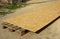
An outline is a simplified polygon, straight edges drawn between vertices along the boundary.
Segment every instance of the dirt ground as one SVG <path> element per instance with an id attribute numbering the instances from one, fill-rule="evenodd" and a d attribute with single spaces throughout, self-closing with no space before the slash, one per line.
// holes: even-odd
<path id="1" fill-rule="evenodd" d="M 60 19 L 58 19 L 58 20 L 54 22 L 54 23 L 44 30 L 38 34 L 31 32 L 28 33 L 23 36 L 19 36 L 21 35 L 17 32 L 11 32 L 7 29 L 3 29 L 1 25 L 0 26 L 0 39 L 60 39 Z M 0 25 L 2 22 L 2 18 L 0 16 Z"/>
<path id="2" fill-rule="evenodd" d="M 17 32 L 11 32 L 7 29 L 3 29 L 1 25 L 0 26 L 0 39 L 60 39 L 60 19 L 58 19 L 58 20 L 54 22 L 54 23 L 44 30 L 38 34 L 31 32 L 28 33 L 23 36 L 19 36 L 21 35 Z M 16 10 L 19 12 L 25 13 L 28 9 L 28 12 L 31 10 L 33 10 L 37 9 L 37 7 L 42 7 L 38 4 L 40 6 L 33 5 L 35 6 L 37 6 L 33 8 L 33 6 L 31 7 L 28 6 L 28 8 L 26 7 L 24 10 L 26 11 L 23 12 L 23 7 L 21 11 L 20 9 Z M 3 21 L 3 20 L 0 15 L 0 25 Z M 12 18 L 12 15 L 15 16 L 19 14 L 18 13 L 10 15 Z M 44 3 L 43 5 L 45 5 Z M 8 15 L 7 17 L 9 17 Z M 50 3 L 50 2 L 49 1 L 49 3 Z M 42 5 L 42 4 L 41 3 L 41 5 Z M 26 10 L 26 8 L 27 8 L 27 9 Z M 20 14 L 21 14 L 22 13 L 20 13 Z"/>

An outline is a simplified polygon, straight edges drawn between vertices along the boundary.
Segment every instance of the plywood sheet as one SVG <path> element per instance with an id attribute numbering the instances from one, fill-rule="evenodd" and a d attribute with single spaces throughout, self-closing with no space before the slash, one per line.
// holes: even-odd
<path id="1" fill-rule="evenodd" d="M 25 29 L 29 30 L 33 32 L 35 32 L 43 27 L 52 21 L 59 16 L 60 16 L 60 12 L 59 14 L 60 10 L 60 4 L 59 6 L 60 2 L 54 2 L 56 3 L 52 3 L 48 5 L 45 7 L 43 7 L 31 12 L 23 14 L 19 16 L 17 16 L 13 18 L 5 19 L 4 21 L 9 23 L 17 25 L 19 27 L 21 27 Z"/>

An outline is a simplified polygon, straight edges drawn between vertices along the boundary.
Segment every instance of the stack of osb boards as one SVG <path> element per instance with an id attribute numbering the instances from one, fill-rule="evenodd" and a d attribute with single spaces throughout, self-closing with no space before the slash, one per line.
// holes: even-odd
<path id="1" fill-rule="evenodd" d="M 7 22 L 12 24 L 17 25 L 17 26 L 30 31 L 35 32 L 42 28 L 46 25 L 53 21 L 55 19 L 59 16 L 60 16 L 60 1 L 56 1 L 58 2 L 52 3 L 50 4 L 45 7 L 43 7 L 31 12 L 23 14 L 19 16 L 13 17 L 14 18 L 5 19 L 4 22 Z"/>

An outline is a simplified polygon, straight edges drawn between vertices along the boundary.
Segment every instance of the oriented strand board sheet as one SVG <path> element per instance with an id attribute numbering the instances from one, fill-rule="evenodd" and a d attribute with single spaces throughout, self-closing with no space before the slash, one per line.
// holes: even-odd
<path id="1" fill-rule="evenodd" d="M 55 2 L 57 3 L 52 3 L 48 5 L 45 7 L 43 7 L 31 12 L 23 14 L 19 16 L 13 17 L 15 18 L 10 18 L 3 21 L 19 26 L 17 27 L 21 27 L 25 29 L 29 30 L 33 32 L 35 32 L 43 27 L 52 21 L 60 15 L 59 11 L 60 13 L 60 2 Z"/>

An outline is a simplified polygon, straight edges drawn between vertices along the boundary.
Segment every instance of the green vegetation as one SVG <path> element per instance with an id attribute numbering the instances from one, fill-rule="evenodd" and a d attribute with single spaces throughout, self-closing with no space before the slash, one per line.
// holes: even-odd
<path id="1" fill-rule="evenodd" d="M 15 3 L 9 6 L 4 7 L 11 10 L 13 10 L 19 8 L 23 7 L 21 6 L 23 5 L 27 5 L 25 3 L 30 0 L 22 0 L 22 4 L 19 6 L 18 7 L 16 3 Z"/>
<path id="2" fill-rule="evenodd" d="M 8 12 L 0 12 L 0 15 L 4 15 L 9 14 Z"/>
<path id="3" fill-rule="evenodd" d="M 9 10 L 8 12 L 6 12 L 2 11 L 4 12 L 0 12 L 0 15 L 5 15 L 13 12 L 10 11 L 12 10 L 22 7 L 20 6 L 15 5 L 11 5 L 9 6 L 8 6 L 3 7 Z"/>
<path id="4" fill-rule="evenodd" d="M 23 7 L 21 6 L 17 6 L 15 3 L 14 5 L 6 6 L 5 8 L 12 10 Z"/>
<path id="5" fill-rule="evenodd" d="M 30 0 L 22 0 L 23 3 L 25 3 Z"/>
<path id="6" fill-rule="evenodd" d="M 0 15 L 5 15 L 13 12 L 10 11 L 18 8 L 21 8 L 23 6 L 17 6 L 15 3 L 14 5 L 6 6 L 3 8 L 10 10 L 7 12 L 2 11 L 4 12 L 0 12 Z"/>
<path id="7" fill-rule="evenodd" d="M 0 12 L 0 15 L 4 15 L 8 13 L 7 12 Z"/>
<path id="8" fill-rule="evenodd" d="M 16 4 L 9 5 L 2 7 L 9 10 L 8 12 L 3 12 L 5 11 L 1 12 L 0 11 L 0 15 L 5 15 L 11 13 L 11 10 L 18 9 L 16 8 L 21 8 L 23 4 L 24 6 L 28 4 L 24 4 L 29 0 L 22 0 L 22 4 L 19 6 Z"/>

